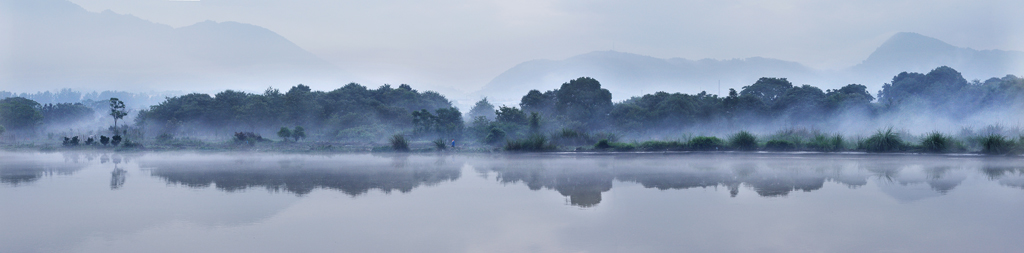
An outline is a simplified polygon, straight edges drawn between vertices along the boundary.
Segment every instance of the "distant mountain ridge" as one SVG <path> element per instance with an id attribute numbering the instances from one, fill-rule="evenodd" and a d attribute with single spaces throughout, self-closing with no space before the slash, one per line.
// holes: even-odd
<path id="1" fill-rule="evenodd" d="M 690 60 L 679 58 L 664 59 L 615 51 L 598 51 L 571 57 L 562 61 L 544 60 L 535 60 L 522 63 L 499 75 L 486 85 L 481 92 L 488 96 L 494 96 L 498 94 L 523 95 L 531 89 L 546 90 L 558 88 L 561 83 L 582 76 L 592 77 L 600 81 L 604 87 L 611 91 L 616 101 L 630 96 L 659 91 L 679 91 L 691 93 L 706 91 L 713 94 L 717 93 L 718 83 L 742 83 L 765 76 L 794 77 L 814 77 L 819 74 L 814 70 L 798 63 L 766 58 L 756 57 L 744 59 L 720 60 L 707 59 L 697 60 Z M 690 87 L 698 89 L 679 89 L 683 86 Z"/>
<path id="2" fill-rule="evenodd" d="M 0 43 L 0 83 L 7 85 L 32 86 L 34 90 L 65 88 L 87 89 L 96 85 L 121 90 L 134 90 L 139 84 L 150 87 L 165 85 L 174 90 L 199 90 L 210 89 L 209 84 L 216 83 L 222 88 L 260 87 L 292 85 L 308 81 L 337 80 L 341 71 L 335 66 L 304 50 L 280 35 L 262 27 L 234 22 L 219 22 L 207 21 L 179 28 L 154 23 L 129 15 L 116 14 L 108 10 L 100 13 L 90 12 L 66 0 L 0 0 L 0 22 L 9 22 L 0 34 L 9 34 L 10 38 Z"/>
<path id="3" fill-rule="evenodd" d="M 872 91 L 876 91 L 898 73 L 906 71 L 926 73 L 930 70 L 943 65 L 952 67 L 963 73 L 967 79 L 984 79 L 1012 74 L 1024 74 L 1024 52 L 995 50 L 979 50 L 955 47 L 939 40 L 914 33 L 897 33 L 879 47 L 861 63 L 846 69 L 835 71 L 817 70 L 795 62 L 760 57 L 726 60 L 690 60 L 678 58 L 665 59 L 614 51 L 597 51 L 575 56 L 562 60 L 534 60 L 521 63 L 499 75 L 477 92 L 478 96 L 486 96 L 500 103 L 518 103 L 518 99 L 531 89 L 546 90 L 558 88 L 562 83 L 580 76 L 592 77 L 600 81 L 603 87 L 609 89 L 616 101 L 656 91 L 679 92 L 694 94 L 703 91 L 725 95 L 728 87 L 740 87 L 752 84 L 760 77 L 786 77 L 795 84 L 811 84 L 823 88 L 835 88 L 852 83 L 864 84 Z M 723 89 L 717 89 L 720 81 Z"/>
<path id="4" fill-rule="evenodd" d="M 896 34 L 882 44 L 860 64 L 853 66 L 849 70 L 854 75 L 865 75 L 877 73 L 889 73 L 889 77 L 903 71 L 924 73 L 939 66 L 949 66 L 963 73 L 968 77 L 982 79 L 992 77 L 1000 77 L 1010 74 L 1024 74 L 1024 52 L 1016 51 L 992 50 L 978 50 L 953 46 L 940 40 L 915 33 L 903 32 Z"/>

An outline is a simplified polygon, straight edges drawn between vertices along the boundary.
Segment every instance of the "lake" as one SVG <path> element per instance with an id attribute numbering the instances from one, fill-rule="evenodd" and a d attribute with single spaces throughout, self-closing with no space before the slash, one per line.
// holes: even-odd
<path id="1" fill-rule="evenodd" d="M 477 154 L 344 154 L 206 153 L 0 152 L 0 252 L 1021 252 L 1024 241 L 1024 157 L 787 153 L 613 153 Z"/>

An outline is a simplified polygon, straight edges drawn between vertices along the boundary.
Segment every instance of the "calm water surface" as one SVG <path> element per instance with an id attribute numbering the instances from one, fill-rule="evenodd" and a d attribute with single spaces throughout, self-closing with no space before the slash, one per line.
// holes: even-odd
<path id="1" fill-rule="evenodd" d="M 0 153 L 0 252 L 685 252 L 1022 252 L 1024 243 L 1024 159 L 1001 157 L 839 154 L 686 154 L 382 155 L 360 154 L 332 155 L 154 153 Z"/>

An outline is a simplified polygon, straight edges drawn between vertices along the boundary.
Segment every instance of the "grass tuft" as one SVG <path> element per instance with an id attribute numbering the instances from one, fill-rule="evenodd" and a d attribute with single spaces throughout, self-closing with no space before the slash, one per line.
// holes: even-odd
<path id="1" fill-rule="evenodd" d="M 746 131 L 741 131 L 736 134 L 730 137 L 729 143 L 731 147 L 738 150 L 749 151 L 757 150 L 758 148 L 757 138 L 752 134 Z"/>
<path id="2" fill-rule="evenodd" d="M 993 134 L 989 134 L 989 135 L 981 139 L 982 148 L 982 152 L 986 154 L 995 155 L 1002 155 L 1011 153 L 1014 149 L 1015 144 L 1014 141 L 1001 135 Z"/>
<path id="3" fill-rule="evenodd" d="M 392 150 L 396 151 L 403 152 L 409 151 L 409 144 L 407 140 L 404 135 L 400 134 L 396 134 L 389 138 L 389 141 L 391 145 Z"/>
<path id="4" fill-rule="evenodd" d="M 773 139 L 766 142 L 765 147 L 766 150 L 775 151 L 792 151 L 797 148 L 797 144 L 792 141 L 788 140 Z"/>
<path id="5" fill-rule="evenodd" d="M 951 137 L 942 134 L 938 132 L 932 132 L 923 139 L 921 143 L 921 147 L 925 152 L 938 153 L 942 153 L 949 152 L 952 148 L 954 143 Z"/>
<path id="6" fill-rule="evenodd" d="M 689 140 L 687 143 L 688 148 L 692 150 L 701 151 L 708 151 L 719 150 L 722 146 L 723 141 L 716 137 L 710 136 L 699 136 Z"/>
<path id="7" fill-rule="evenodd" d="M 640 143 L 638 148 L 645 151 L 663 151 L 674 150 L 672 151 L 684 150 L 687 144 L 677 141 L 644 141 L 646 142 Z"/>
<path id="8" fill-rule="evenodd" d="M 637 145 L 629 143 L 622 143 L 611 141 L 608 139 L 603 139 L 594 144 L 594 148 L 598 150 L 608 150 L 610 149 L 616 151 L 632 151 L 636 149 Z"/>
<path id="9" fill-rule="evenodd" d="M 845 141 L 841 134 L 834 134 L 830 136 L 824 134 L 816 133 L 814 137 L 810 141 L 807 145 L 807 147 L 813 150 L 823 152 L 834 152 L 846 150 Z"/>
<path id="10" fill-rule="evenodd" d="M 507 151 L 542 151 L 553 150 L 557 148 L 548 142 L 547 138 L 542 135 L 535 134 L 530 136 L 525 139 L 511 140 L 507 142 L 504 149 Z"/>
<path id="11" fill-rule="evenodd" d="M 861 148 L 869 152 L 895 152 L 904 150 L 906 146 L 901 137 L 892 130 L 891 126 L 884 131 L 880 130 L 870 137 L 861 143 Z"/>
<path id="12" fill-rule="evenodd" d="M 431 142 L 434 144 L 437 151 L 442 151 L 446 150 L 447 146 L 445 140 L 440 138 L 433 141 Z"/>

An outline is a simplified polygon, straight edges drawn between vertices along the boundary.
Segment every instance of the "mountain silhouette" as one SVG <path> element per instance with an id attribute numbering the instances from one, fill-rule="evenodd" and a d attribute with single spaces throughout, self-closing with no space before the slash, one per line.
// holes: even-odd
<path id="1" fill-rule="evenodd" d="M 664 59 L 616 51 L 596 51 L 558 61 L 552 60 L 535 60 L 522 63 L 502 73 L 486 85 L 479 93 L 491 97 L 496 100 L 516 100 L 530 90 L 535 89 L 543 91 L 558 88 L 561 83 L 582 76 L 592 77 L 600 81 L 603 87 L 612 92 L 614 100 L 626 99 L 633 96 L 660 91 L 696 93 L 706 91 L 712 94 L 717 94 L 719 81 L 726 87 L 733 84 L 744 84 L 763 76 L 771 76 L 814 79 L 818 72 L 799 63 L 759 57 L 743 59 L 721 60 L 706 59 L 698 60 L 690 60 L 679 58 Z M 503 93 L 512 97 L 502 97 Z M 722 90 L 723 96 L 728 90 Z"/>
<path id="2" fill-rule="evenodd" d="M 558 88 L 561 83 L 583 76 L 593 77 L 613 93 L 613 100 L 619 101 L 635 96 L 658 91 L 679 92 L 694 94 L 704 91 L 713 94 L 725 95 L 729 87 L 737 88 L 751 84 L 761 77 L 784 77 L 796 84 L 810 84 L 824 88 L 837 88 L 850 83 L 864 84 L 871 90 L 877 90 L 899 73 L 904 71 L 925 73 L 939 66 L 949 66 L 963 73 L 965 78 L 984 80 L 993 77 L 1002 77 L 1008 74 L 1024 74 L 1024 52 L 995 50 L 978 50 L 957 47 L 933 38 L 914 33 L 903 32 L 894 35 L 880 46 L 861 63 L 845 69 L 831 71 L 814 69 L 796 62 L 756 57 L 743 59 L 721 60 L 706 59 L 692 60 L 677 58 L 664 59 L 622 52 L 608 51 L 598 51 L 575 56 L 562 60 L 534 60 L 521 63 L 500 74 L 482 88 L 477 94 L 489 97 L 492 101 L 514 104 L 532 88 L 543 91 Z M 718 90 L 719 81 L 723 90 Z"/>
<path id="3" fill-rule="evenodd" d="M 205 90 L 212 83 L 235 88 L 267 83 L 256 87 L 293 85 L 299 83 L 338 79 L 340 71 L 333 65 L 304 50 L 275 32 L 258 26 L 233 22 L 221 22 L 207 21 L 184 27 L 176 28 L 109 11 L 90 12 L 66 0 L 0 0 L 0 13 L 8 24 L 1 33 L 10 37 L 0 41 L 0 79 L 3 83 L 36 87 L 40 89 L 73 88 L 85 88 L 97 85 L 130 91 L 138 85 L 155 86 L 162 84 L 170 88 L 182 90 Z"/>
<path id="4" fill-rule="evenodd" d="M 915 33 L 903 32 L 894 35 L 881 45 L 861 63 L 850 68 L 850 74 L 854 76 L 864 76 L 864 79 L 874 79 L 878 82 L 886 82 L 891 81 L 891 77 L 903 71 L 925 73 L 939 66 L 949 66 L 961 72 L 969 79 L 979 79 L 983 80 L 993 77 L 1000 77 L 1010 74 L 1022 74 L 1024 66 L 1024 52 L 996 50 L 978 50 L 953 46 L 940 40 Z"/>

